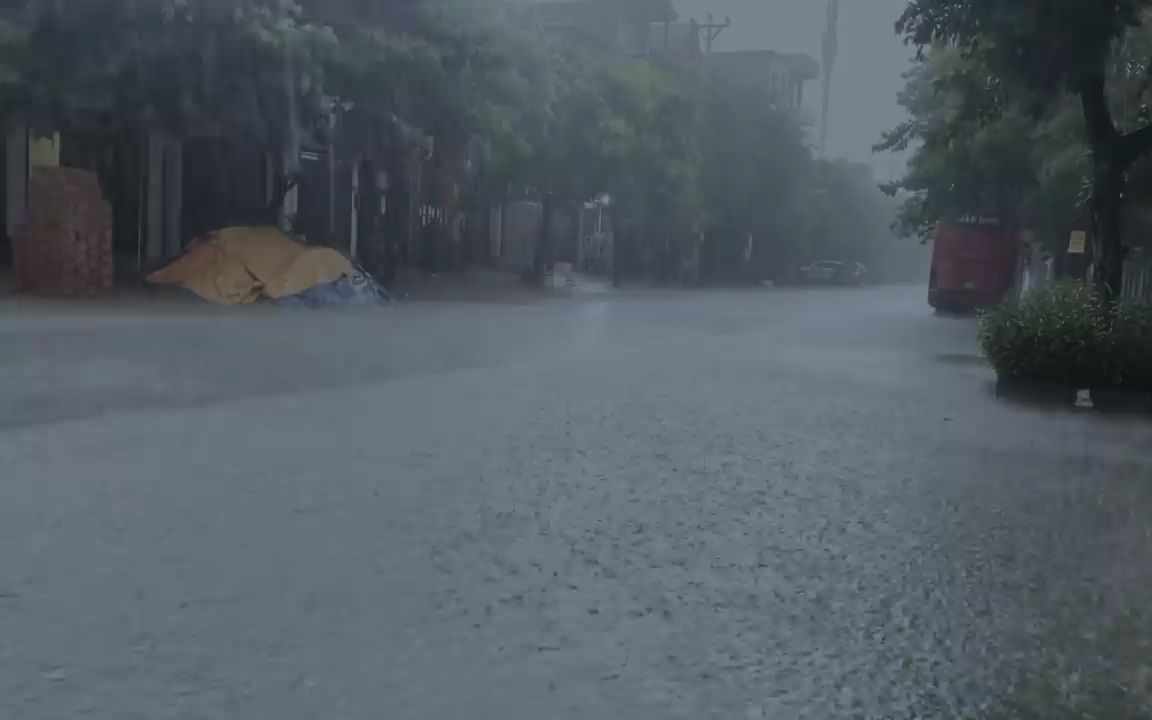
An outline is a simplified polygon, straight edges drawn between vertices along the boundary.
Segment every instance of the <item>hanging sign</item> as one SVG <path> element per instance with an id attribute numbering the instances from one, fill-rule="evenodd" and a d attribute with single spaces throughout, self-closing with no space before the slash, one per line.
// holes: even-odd
<path id="1" fill-rule="evenodd" d="M 1073 231 L 1070 235 L 1070 239 L 1068 251 L 1069 254 L 1086 254 L 1087 234 L 1085 231 Z"/>

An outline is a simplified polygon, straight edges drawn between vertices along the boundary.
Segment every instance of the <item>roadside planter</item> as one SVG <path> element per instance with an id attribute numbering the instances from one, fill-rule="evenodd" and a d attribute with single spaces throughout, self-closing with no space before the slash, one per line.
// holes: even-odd
<path id="1" fill-rule="evenodd" d="M 1036 381 L 1011 377 L 1005 378 L 998 375 L 996 386 L 996 395 L 1002 398 L 1051 407 L 1071 407 L 1089 408 L 1110 413 L 1152 414 L 1152 392 L 1116 386 L 1100 386 L 1088 388 L 1079 388 L 1055 382 Z"/>
<path id="2" fill-rule="evenodd" d="M 1093 401 L 1098 409 L 1114 412 L 1152 413 L 1152 308 L 1122 308 L 1114 313 L 1113 332 L 1114 336 L 1112 364 L 1109 382 L 1094 386 L 1092 392 Z"/>
<path id="3" fill-rule="evenodd" d="M 998 397 L 1043 405 L 1070 407 L 1075 406 L 1080 392 L 1077 388 L 1057 383 L 1002 376 L 998 374 L 996 386 L 996 393 Z"/>
<path id="4" fill-rule="evenodd" d="M 1152 413 L 1152 392 L 1113 387 L 1091 389 L 1091 398 L 1095 408 L 1102 411 L 1118 413 Z"/>
<path id="5" fill-rule="evenodd" d="M 1152 314 L 1147 311 L 1109 308 L 1090 290 L 1079 284 L 1064 284 L 1033 291 L 1017 304 L 995 308 L 980 317 L 980 340 L 986 357 L 997 373 L 997 396 L 1049 405 L 1087 407 L 1116 412 L 1152 412 Z"/>

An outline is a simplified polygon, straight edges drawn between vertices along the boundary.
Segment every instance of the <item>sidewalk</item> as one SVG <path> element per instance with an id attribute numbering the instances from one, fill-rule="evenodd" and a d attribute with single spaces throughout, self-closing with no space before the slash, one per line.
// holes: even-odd
<path id="1" fill-rule="evenodd" d="M 428 273 L 404 267 L 386 288 L 394 300 L 401 302 L 417 301 L 502 303 L 523 304 L 550 298 L 606 294 L 615 290 L 606 279 L 574 274 L 566 277 L 547 277 L 543 283 L 534 283 L 511 271 L 491 268 L 479 268 L 443 273 Z M 53 309 L 72 311 L 85 308 L 115 309 L 204 308 L 217 307 L 200 301 L 188 292 L 177 288 L 120 284 L 111 294 L 95 298 L 45 298 L 20 296 L 15 291 L 11 274 L 0 273 L 0 310 L 23 310 Z M 219 307 L 223 311 L 234 311 L 238 308 Z"/>
<path id="2" fill-rule="evenodd" d="M 396 301 L 530 302 L 547 296 L 543 289 L 526 282 L 515 273 L 489 269 L 474 269 L 444 273 L 426 273 L 404 267 L 386 288 Z"/>
<path id="3" fill-rule="evenodd" d="M 396 301 L 431 301 L 525 303 L 556 297 L 569 297 L 606 294 L 612 291 L 610 284 L 600 279 L 577 275 L 562 277 L 548 276 L 542 284 L 535 284 L 510 271 L 494 269 L 473 269 L 464 271 L 439 274 L 429 274 L 408 270 L 402 271 L 388 289 Z"/>

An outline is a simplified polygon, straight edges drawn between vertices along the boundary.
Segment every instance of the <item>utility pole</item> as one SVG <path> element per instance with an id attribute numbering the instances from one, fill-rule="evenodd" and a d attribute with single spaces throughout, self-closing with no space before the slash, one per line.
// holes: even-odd
<path id="1" fill-rule="evenodd" d="M 706 54 L 711 54 L 714 42 L 724 30 L 731 26 L 731 18 L 726 18 L 723 23 L 715 21 L 713 14 L 708 12 L 705 23 L 696 23 L 697 32 L 702 34 L 704 42 L 704 47 Z"/>
<path id="2" fill-rule="evenodd" d="M 838 22 L 840 6 L 840 0 L 827 0 L 827 18 L 823 38 L 823 89 L 819 150 L 821 158 L 825 157 L 830 112 L 832 77 L 838 54 Z"/>

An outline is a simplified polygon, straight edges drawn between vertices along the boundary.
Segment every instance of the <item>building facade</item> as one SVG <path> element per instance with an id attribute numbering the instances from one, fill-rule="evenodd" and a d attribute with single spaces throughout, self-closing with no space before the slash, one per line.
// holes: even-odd
<path id="1" fill-rule="evenodd" d="M 677 19 L 672 0 L 537 0 L 525 4 L 542 35 L 549 42 L 565 42 L 600 51 L 636 57 L 648 56 L 660 42 L 662 35 L 654 26 L 670 27 Z"/>
<path id="2" fill-rule="evenodd" d="M 782 108 L 794 113 L 798 121 L 805 126 L 813 125 L 814 119 L 808 109 L 806 84 L 819 79 L 820 69 L 819 63 L 809 56 L 797 53 L 780 53 L 770 50 L 746 50 L 742 51 L 719 51 L 708 54 L 705 59 L 707 69 L 712 80 L 750 91 L 762 92 L 767 91 Z"/>

